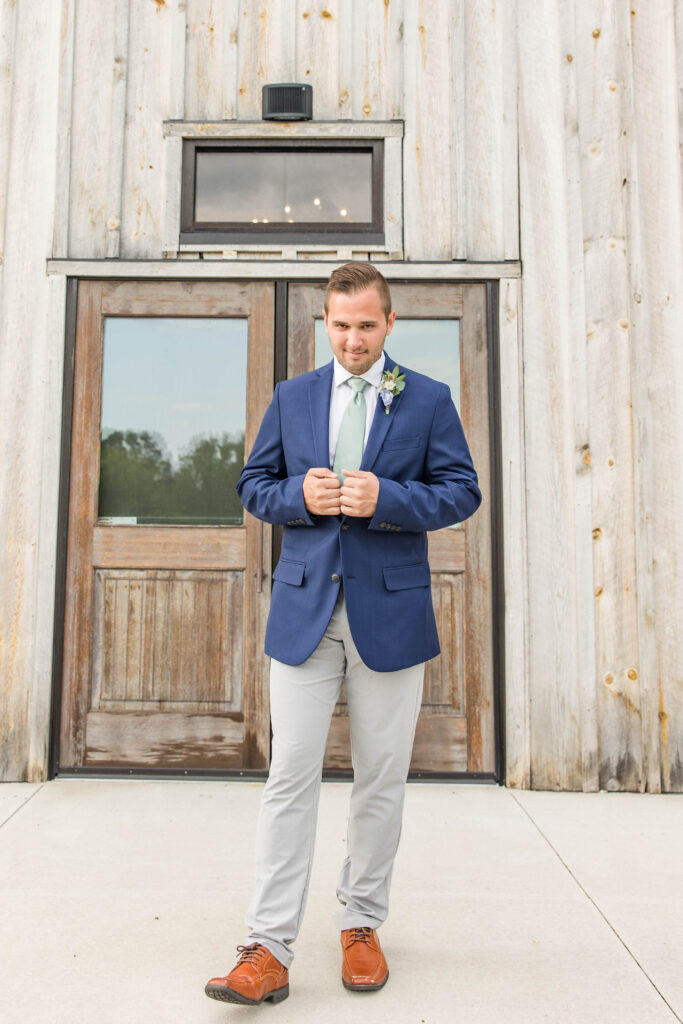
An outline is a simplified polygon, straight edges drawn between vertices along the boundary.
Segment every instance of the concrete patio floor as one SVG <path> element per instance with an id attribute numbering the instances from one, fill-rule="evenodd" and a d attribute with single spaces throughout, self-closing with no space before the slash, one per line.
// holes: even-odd
<path id="1" fill-rule="evenodd" d="M 0 785 L 0 1020 L 4 1024 L 206 1024 L 276 1021 L 280 1024 L 541 1024 L 669 1024 L 683 1017 L 683 796 L 520 792 L 489 785 L 414 783 L 408 787 L 403 833 L 393 877 L 391 914 L 380 934 L 390 967 L 390 982 L 379 993 L 349 993 L 341 986 L 338 937 L 332 926 L 336 878 L 344 853 L 349 784 L 325 783 L 322 792 L 316 852 L 307 908 L 290 977 L 291 997 L 277 1006 L 243 1007 L 215 1003 L 202 993 L 206 979 L 232 968 L 251 886 L 254 833 L 262 783 L 236 782 L 62 779 L 43 784 Z"/>

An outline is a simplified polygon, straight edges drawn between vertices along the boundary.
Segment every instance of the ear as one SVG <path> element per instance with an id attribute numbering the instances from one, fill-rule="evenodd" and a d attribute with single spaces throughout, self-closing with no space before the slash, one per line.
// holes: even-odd
<path id="1" fill-rule="evenodd" d="M 393 309 L 389 315 L 387 319 L 387 328 L 386 335 L 390 334 L 395 322 L 396 318 L 396 313 Z"/>

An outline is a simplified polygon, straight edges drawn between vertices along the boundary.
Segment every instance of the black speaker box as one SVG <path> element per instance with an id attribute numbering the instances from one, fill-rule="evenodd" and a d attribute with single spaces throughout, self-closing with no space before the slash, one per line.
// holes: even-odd
<path id="1" fill-rule="evenodd" d="M 262 91 L 262 120 L 311 120 L 313 116 L 312 109 L 312 85 L 296 83 L 264 85 Z"/>

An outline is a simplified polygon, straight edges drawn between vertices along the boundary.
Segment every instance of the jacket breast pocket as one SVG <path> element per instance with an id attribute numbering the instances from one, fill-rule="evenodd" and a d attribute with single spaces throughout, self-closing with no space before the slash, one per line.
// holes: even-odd
<path id="1" fill-rule="evenodd" d="M 429 564 L 424 562 L 409 565 L 385 567 L 383 572 L 385 587 L 391 591 L 401 590 L 413 588 L 428 587 L 431 583 Z"/>
<path id="2" fill-rule="evenodd" d="M 305 567 L 305 563 L 284 558 L 280 558 L 273 573 L 273 579 L 277 581 L 286 583 L 295 586 L 301 586 L 303 582 Z"/>
<path id="3" fill-rule="evenodd" d="M 405 451 L 412 450 L 419 448 L 423 439 L 419 436 L 405 436 L 403 437 L 395 437 L 387 438 L 382 446 L 381 451 L 384 452 Z"/>

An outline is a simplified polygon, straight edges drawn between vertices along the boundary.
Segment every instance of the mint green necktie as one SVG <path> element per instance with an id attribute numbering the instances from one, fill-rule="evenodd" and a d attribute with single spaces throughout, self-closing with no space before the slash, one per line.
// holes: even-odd
<path id="1" fill-rule="evenodd" d="M 345 481 L 341 469 L 359 469 L 362 460 L 366 418 L 366 403 L 363 393 L 369 382 L 361 377 L 350 377 L 346 382 L 355 393 L 346 407 L 340 428 L 335 452 L 333 470 L 338 475 L 341 485 Z"/>

